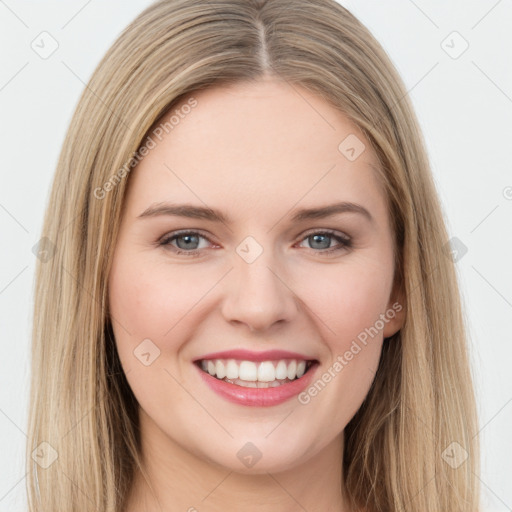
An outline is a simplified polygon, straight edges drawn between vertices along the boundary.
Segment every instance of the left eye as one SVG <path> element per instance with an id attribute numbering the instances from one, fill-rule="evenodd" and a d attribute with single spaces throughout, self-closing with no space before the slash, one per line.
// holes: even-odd
<path id="1" fill-rule="evenodd" d="M 164 238 L 160 243 L 160 245 L 169 246 L 172 242 L 176 241 L 177 247 L 174 245 L 170 246 L 175 248 L 178 254 L 199 250 L 205 247 L 198 247 L 199 242 L 200 238 L 209 242 L 209 240 L 205 237 L 196 232 L 181 232 Z"/>
<path id="2" fill-rule="evenodd" d="M 197 255 L 200 250 L 208 247 L 208 243 L 211 243 L 209 239 L 197 232 L 191 231 L 175 233 L 163 238 L 158 245 L 171 247 L 174 252 L 178 254 L 186 254 L 190 256 Z M 327 253 L 351 247 L 351 241 L 348 237 L 339 235 L 329 231 L 319 231 L 308 234 L 301 241 L 309 241 L 313 249 L 320 249 L 314 252 Z M 206 246 L 200 247 L 200 243 L 201 239 L 207 241 Z M 332 248 L 331 243 L 333 239 L 339 243 Z"/>
<path id="3" fill-rule="evenodd" d="M 333 233 L 329 231 L 324 232 L 316 232 L 308 235 L 303 239 L 308 241 L 312 244 L 314 249 L 320 249 L 324 252 L 329 252 L 347 247 L 350 247 L 350 239 Z M 338 246 L 332 247 L 331 248 L 330 244 L 333 239 L 338 242 Z"/>

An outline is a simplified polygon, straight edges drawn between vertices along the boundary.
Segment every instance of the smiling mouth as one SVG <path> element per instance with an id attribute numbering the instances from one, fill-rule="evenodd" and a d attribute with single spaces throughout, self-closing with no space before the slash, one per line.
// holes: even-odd
<path id="1" fill-rule="evenodd" d="M 195 363 L 201 370 L 215 378 L 234 385 L 251 388 L 264 388 L 277 387 L 297 380 L 303 377 L 311 368 L 316 362 L 316 360 L 285 359 L 264 361 L 258 362 L 245 360 L 227 359 L 206 359 L 200 360 Z"/>

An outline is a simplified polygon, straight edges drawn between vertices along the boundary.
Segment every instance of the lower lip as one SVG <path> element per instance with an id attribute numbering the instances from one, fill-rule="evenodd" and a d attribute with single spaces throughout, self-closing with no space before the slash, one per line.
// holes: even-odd
<path id="1" fill-rule="evenodd" d="M 294 397 L 303 391 L 309 385 L 318 366 L 316 361 L 305 374 L 300 378 L 293 381 L 276 387 L 262 388 L 252 388 L 235 385 L 216 378 L 204 371 L 196 365 L 201 377 L 208 386 L 215 392 L 223 398 L 238 405 L 262 407 L 274 406 L 282 403 Z"/>

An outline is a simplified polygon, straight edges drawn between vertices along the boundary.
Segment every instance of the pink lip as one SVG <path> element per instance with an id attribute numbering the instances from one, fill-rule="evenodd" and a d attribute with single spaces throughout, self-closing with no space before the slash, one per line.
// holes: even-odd
<path id="1" fill-rule="evenodd" d="M 314 358 L 305 356 L 301 354 L 293 352 L 280 350 L 272 350 L 257 352 L 241 349 L 233 350 L 225 351 L 208 354 L 196 359 L 195 361 L 214 359 L 230 359 L 256 361 L 263 361 L 287 359 L 310 360 L 314 360 Z"/>
<path id="2" fill-rule="evenodd" d="M 291 382 L 276 387 L 262 388 L 250 388 L 228 383 L 212 376 L 204 371 L 196 364 L 197 369 L 204 382 L 215 392 L 223 398 L 233 403 L 246 406 L 272 406 L 280 404 L 290 399 L 298 394 L 308 387 L 318 366 L 316 361 L 307 372 L 301 377 Z M 246 355 L 242 359 L 247 360 Z M 222 358 L 215 355 L 215 358 Z"/>

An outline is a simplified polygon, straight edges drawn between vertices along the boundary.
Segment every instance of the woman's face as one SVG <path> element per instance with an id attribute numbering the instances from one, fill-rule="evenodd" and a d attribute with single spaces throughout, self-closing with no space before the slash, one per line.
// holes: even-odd
<path id="1" fill-rule="evenodd" d="M 242 473 L 287 470 L 342 446 L 343 430 L 360 407 L 375 376 L 384 339 L 400 329 L 404 311 L 392 292 L 394 275 L 393 238 L 384 193 L 372 168 L 379 163 L 360 130 L 321 98 L 300 87 L 269 79 L 257 83 L 207 89 L 186 99 L 167 116 L 168 127 L 153 132 L 144 157 L 131 175 L 109 283 L 109 305 L 117 347 L 127 379 L 140 405 L 143 442 L 160 456 L 180 452 Z"/>

